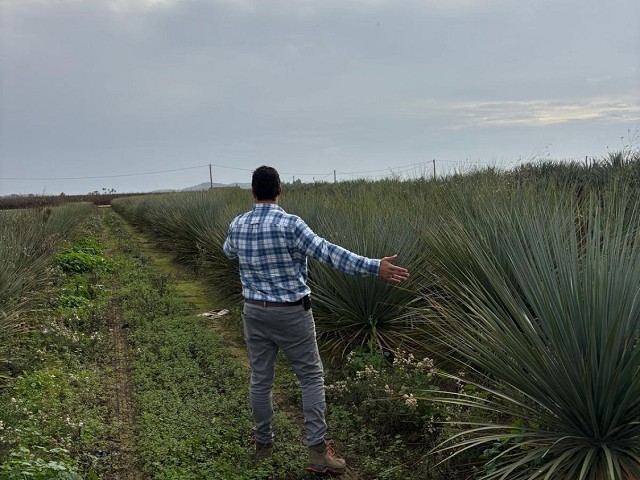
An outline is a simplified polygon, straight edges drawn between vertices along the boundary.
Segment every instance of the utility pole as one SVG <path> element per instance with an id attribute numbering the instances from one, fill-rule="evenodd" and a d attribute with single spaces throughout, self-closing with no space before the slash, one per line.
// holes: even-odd
<path id="1" fill-rule="evenodd" d="M 333 172 L 334 176 L 334 183 L 337 183 L 336 175 L 336 171 L 335 168 Z"/>
<path id="2" fill-rule="evenodd" d="M 588 156 L 585 156 L 585 166 L 588 167 Z"/>
<path id="3" fill-rule="evenodd" d="M 212 172 L 212 166 L 213 165 L 209 164 L 210 181 L 210 189 L 213 189 Z"/>
<path id="4" fill-rule="evenodd" d="M 436 161 L 437 160 L 433 159 L 433 177 L 435 181 L 436 178 Z"/>

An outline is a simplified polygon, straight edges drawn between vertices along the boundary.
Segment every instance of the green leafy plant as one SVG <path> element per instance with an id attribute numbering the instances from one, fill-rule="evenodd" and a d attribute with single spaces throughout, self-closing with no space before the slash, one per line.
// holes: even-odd
<path id="1" fill-rule="evenodd" d="M 38 452 L 38 456 L 31 450 L 25 447 L 21 447 L 18 451 L 12 453 L 8 462 L 3 465 L 0 470 L 3 479 L 10 480 L 21 480 L 25 479 L 42 480 L 82 480 L 82 476 L 77 471 L 75 464 L 71 459 L 67 450 L 59 448 L 53 448 L 48 450 L 43 448 L 35 448 Z M 42 456 L 48 457 L 49 459 L 42 458 Z"/>
<path id="2" fill-rule="evenodd" d="M 487 393 L 483 396 L 465 392 L 440 395 L 439 401 L 486 412 L 475 422 L 464 421 L 465 431 L 452 437 L 439 448 L 453 456 L 470 449 L 484 449 L 502 441 L 504 446 L 493 458 L 482 479 L 528 479 L 631 480 L 640 476 L 640 347 L 637 339 L 640 326 L 640 245 L 637 240 L 640 226 L 640 205 L 631 190 L 613 187 L 610 192 L 595 196 L 581 209 L 557 192 L 523 191 L 512 194 L 508 202 L 496 197 L 472 204 L 462 201 L 457 227 L 447 236 L 429 235 L 433 264 L 446 293 L 436 302 L 438 315 L 430 315 L 440 339 L 440 353 L 447 350 L 452 362 L 471 366 L 479 377 L 474 386 Z M 522 424 L 513 425 L 513 419 L 522 419 Z"/>

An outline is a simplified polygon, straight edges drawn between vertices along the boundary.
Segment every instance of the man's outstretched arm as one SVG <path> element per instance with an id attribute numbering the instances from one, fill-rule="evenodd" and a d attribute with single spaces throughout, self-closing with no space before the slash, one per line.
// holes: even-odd
<path id="1" fill-rule="evenodd" d="M 398 255 L 387 257 L 379 260 L 363 257 L 330 242 L 314 233 L 303 221 L 299 218 L 296 231 L 298 247 L 307 255 L 328 264 L 332 267 L 347 274 L 359 276 L 368 275 L 376 275 L 385 281 L 398 283 L 407 279 L 409 275 L 406 269 L 393 264 Z"/>

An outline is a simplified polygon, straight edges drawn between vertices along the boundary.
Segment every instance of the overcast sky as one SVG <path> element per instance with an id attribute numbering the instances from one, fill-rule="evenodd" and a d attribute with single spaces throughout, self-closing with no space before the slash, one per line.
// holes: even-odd
<path id="1" fill-rule="evenodd" d="M 17 0 L 0 0 L 0 193 L 84 193 L 105 188 L 124 192 L 186 187 L 209 180 L 208 164 L 213 164 L 214 182 L 249 182 L 252 169 L 265 163 L 277 167 L 285 181 L 333 180 L 334 169 L 338 179 L 431 172 L 433 165 L 419 166 L 435 158 L 438 171 L 484 164 L 511 165 L 535 158 L 583 158 L 621 149 L 640 127 L 640 0 Z"/>

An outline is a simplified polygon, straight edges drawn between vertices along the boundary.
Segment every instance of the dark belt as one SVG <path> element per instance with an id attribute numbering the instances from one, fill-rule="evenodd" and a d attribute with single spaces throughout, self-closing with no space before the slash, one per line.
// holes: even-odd
<path id="1" fill-rule="evenodd" d="M 301 299 L 297 301 L 293 302 L 275 302 L 255 300 L 245 298 L 245 303 L 263 306 L 264 307 L 291 307 L 296 306 L 303 305 L 305 298 L 309 298 L 306 296 Z"/>

